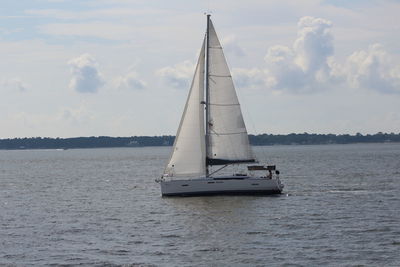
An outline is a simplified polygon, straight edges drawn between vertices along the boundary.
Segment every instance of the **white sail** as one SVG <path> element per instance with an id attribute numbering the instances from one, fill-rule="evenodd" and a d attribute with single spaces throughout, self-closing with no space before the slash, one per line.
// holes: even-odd
<path id="1" fill-rule="evenodd" d="M 209 88 L 209 101 L 208 105 L 209 111 L 209 138 L 208 157 L 211 165 L 217 165 L 232 162 L 243 162 L 255 160 L 249 143 L 247 132 L 233 82 L 224 54 L 211 20 L 210 19 L 209 34 L 208 62 Z"/>
<path id="2" fill-rule="evenodd" d="M 203 43 L 192 82 L 191 87 L 184 110 L 177 133 L 173 148 L 173 151 L 169 162 L 165 170 L 164 175 L 171 176 L 184 176 L 205 175 L 206 166 L 205 165 L 205 142 L 204 119 L 204 104 L 200 103 L 204 100 L 204 78 L 205 50 L 205 43 L 203 40 Z"/>

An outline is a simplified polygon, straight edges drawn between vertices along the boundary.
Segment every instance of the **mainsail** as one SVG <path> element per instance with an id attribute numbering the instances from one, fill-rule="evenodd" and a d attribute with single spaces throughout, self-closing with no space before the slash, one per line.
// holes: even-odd
<path id="1" fill-rule="evenodd" d="M 204 75 L 205 53 L 205 40 L 203 42 L 189 94 L 177 133 L 173 148 L 173 152 L 169 162 L 165 170 L 164 175 L 175 176 L 184 176 L 205 175 L 206 168 L 205 163 L 205 142 L 204 119 L 204 104 L 202 104 L 204 97 Z"/>
<path id="2" fill-rule="evenodd" d="M 208 150 L 207 161 L 209 165 L 219 165 L 244 162 L 254 162 L 254 157 L 249 142 L 247 132 L 231 75 L 221 46 L 211 20 L 210 19 L 208 34 L 208 74 L 209 102 L 207 106 L 209 110 L 208 127 Z"/>

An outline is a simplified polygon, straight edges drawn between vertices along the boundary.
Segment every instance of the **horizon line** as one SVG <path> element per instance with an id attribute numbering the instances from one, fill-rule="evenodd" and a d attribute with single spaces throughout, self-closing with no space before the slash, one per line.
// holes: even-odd
<path id="1" fill-rule="evenodd" d="M 93 137 L 97 138 L 101 137 L 116 138 L 121 138 L 144 137 L 163 137 L 165 136 L 174 137 L 177 135 L 165 134 L 161 134 L 159 135 L 141 135 L 121 136 L 99 135 L 78 136 L 62 137 L 58 136 L 54 137 L 46 136 L 35 136 L 13 137 L 0 137 L 0 140 L 10 139 L 41 138 L 63 139 L 78 138 L 88 138 Z M 305 134 L 312 135 L 337 135 L 335 136 L 346 135 L 355 136 L 360 135 L 364 136 L 373 135 L 380 135 L 378 134 L 387 135 L 392 135 L 390 134 L 398 135 L 400 134 L 400 130 L 398 133 L 393 132 L 387 133 L 389 132 L 384 132 L 378 131 L 380 132 L 372 133 L 363 133 L 365 134 L 358 132 L 353 134 L 347 133 L 310 133 L 306 132 L 298 133 L 293 132 L 284 134 L 284 133 L 275 134 L 271 133 L 261 133 L 255 134 L 251 133 L 247 134 L 250 136 L 269 135 L 277 136 L 282 135 L 301 135 Z"/>

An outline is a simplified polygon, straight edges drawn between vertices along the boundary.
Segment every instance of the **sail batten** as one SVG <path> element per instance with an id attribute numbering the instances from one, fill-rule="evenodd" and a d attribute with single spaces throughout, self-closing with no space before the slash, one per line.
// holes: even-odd
<path id="1" fill-rule="evenodd" d="M 220 106 L 238 106 L 241 105 L 237 103 L 235 104 L 221 104 L 209 103 L 209 105 Z"/>
<path id="2" fill-rule="evenodd" d="M 233 132 L 219 133 L 212 133 L 210 134 L 214 134 L 218 136 L 219 135 L 230 135 L 243 134 L 248 132 L 243 131 L 241 132 Z"/>
<path id="3" fill-rule="evenodd" d="M 209 76 L 214 77 L 228 77 L 228 78 L 233 76 L 229 75 L 214 75 L 210 74 Z"/>

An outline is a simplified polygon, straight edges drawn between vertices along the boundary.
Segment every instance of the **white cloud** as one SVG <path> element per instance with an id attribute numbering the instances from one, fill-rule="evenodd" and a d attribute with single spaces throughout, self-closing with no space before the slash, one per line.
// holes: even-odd
<path id="1" fill-rule="evenodd" d="M 276 90 L 287 90 L 297 92 L 304 91 L 304 87 L 308 86 L 307 79 L 312 76 L 309 74 L 307 75 L 305 71 L 297 64 L 295 62 L 296 57 L 294 51 L 287 47 L 283 46 L 274 46 L 269 48 L 267 54 L 265 58 L 268 67 L 266 72 L 268 76 L 267 81 L 268 79 L 267 87 Z"/>
<path id="2" fill-rule="evenodd" d="M 393 62 L 389 54 L 384 49 L 382 45 L 378 44 L 370 45 L 368 49 L 354 52 L 351 56 L 349 56 L 345 65 L 343 75 L 346 75 L 349 83 L 352 87 L 361 88 L 366 88 L 378 91 L 384 93 L 400 93 L 400 65 Z"/>
<path id="3" fill-rule="evenodd" d="M 333 56 L 334 49 L 333 42 L 333 37 L 330 31 L 332 23 L 325 19 L 309 17 L 302 17 L 298 23 L 298 29 L 297 38 L 294 42 L 292 48 L 286 46 L 276 45 L 269 48 L 265 57 L 266 68 L 242 69 L 234 74 L 239 86 L 250 87 L 261 86 L 262 80 L 264 86 L 269 89 L 279 91 L 286 91 L 292 93 L 311 93 L 325 90 L 339 84 L 347 88 L 351 87 L 359 89 L 370 89 L 384 93 L 400 93 L 400 65 L 395 63 L 390 56 L 380 44 L 371 45 L 367 50 L 356 51 L 347 58 L 344 64 L 337 63 Z"/>
<path id="4" fill-rule="evenodd" d="M 223 38 L 221 42 L 225 52 L 233 55 L 238 57 L 242 57 L 246 55 L 245 51 L 237 44 L 236 37 L 235 35 L 230 35 L 224 38 Z"/>
<path id="5" fill-rule="evenodd" d="M 322 90 L 322 88 L 326 88 L 329 82 L 335 81 L 332 76 L 331 57 L 333 54 L 333 38 L 330 32 L 332 22 L 319 18 L 315 18 L 307 16 L 300 19 L 298 25 L 297 39 L 293 43 L 292 48 L 280 45 L 274 45 L 269 48 L 265 57 L 266 67 L 263 69 L 252 69 L 247 71 L 243 69 L 237 74 L 235 79 L 239 81 L 238 85 L 250 87 L 260 86 L 262 81 L 264 87 L 278 91 L 287 91 L 293 93 L 308 93 Z"/>
<path id="6" fill-rule="evenodd" d="M 235 68 L 233 69 L 232 70 L 232 76 L 235 82 L 235 84 L 239 87 L 249 87 L 247 88 L 256 87 L 262 87 L 267 83 L 266 78 L 266 74 L 261 70 L 257 68 L 249 69 L 239 68 Z"/>
<path id="7" fill-rule="evenodd" d="M 330 21 L 319 18 L 315 18 L 307 16 L 306 17 L 302 17 L 298 23 L 298 37 L 294 43 L 293 47 L 295 54 L 295 61 L 305 73 L 313 73 L 318 71 L 327 69 L 327 58 L 333 55 L 333 38 L 330 31 L 332 24 Z"/>
<path id="8" fill-rule="evenodd" d="M 186 61 L 179 63 L 171 67 L 172 66 L 165 67 L 158 70 L 157 70 L 156 74 L 162 78 L 167 84 L 168 85 L 177 88 L 184 88 L 188 87 L 190 79 L 194 73 L 194 69 L 195 67 L 193 63 L 189 61 Z"/>
<path id="9" fill-rule="evenodd" d="M 25 92 L 29 86 L 28 84 L 24 82 L 19 78 L 8 78 L 10 79 L 6 79 L 0 80 L 0 86 L 3 87 L 4 87 L 10 90 L 22 92 Z"/>
<path id="10" fill-rule="evenodd" d="M 126 89 L 131 89 L 138 90 L 146 88 L 147 84 L 147 83 L 139 78 L 137 73 L 134 71 L 130 71 L 130 72 L 123 76 L 118 77 L 116 80 L 116 84 L 117 88 Z"/>
<path id="11" fill-rule="evenodd" d="M 312 92 L 320 90 L 330 78 L 330 74 L 331 70 L 328 59 L 333 55 L 333 38 L 330 32 L 331 22 L 320 18 L 306 17 L 302 17 L 298 23 L 298 29 L 297 38 L 293 44 L 293 48 L 282 46 L 274 46 L 269 48 L 265 60 L 267 64 L 268 73 L 270 77 L 267 78 L 267 86 L 276 90 L 286 90 L 297 93 Z"/>
<path id="12" fill-rule="evenodd" d="M 87 124 L 91 121 L 95 120 L 95 116 L 85 105 L 81 104 L 81 105 L 74 108 L 62 108 L 64 109 L 58 111 L 58 113 L 51 119 L 56 123 L 63 123 L 67 122 L 74 125 L 83 125 Z"/>
<path id="13" fill-rule="evenodd" d="M 103 79 L 97 68 L 98 65 L 94 58 L 88 54 L 84 54 L 80 56 L 72 59 L 68 63 L 71 67 L 72 78 L 70 82 L 69 87 L 74 90 L 81 93 L 94 93 L 98 91 L 98 90 L 104 83 Z"/>
<path id="14" fill-rule="evenodd" d="M 9 114 L 5 124 L 10 126 L 7 128 L 17 129 L 18 136 L 22 137 L 35 136 L 61 136 L 69 137 L 72 135 L 79 136 L 90 135 L 94 135 L 93 130 L 98 119 L 92 111 L 88 109 L 87 104 L 81 103 L 82 104 L 72 107 L 67 107 L 59 108 L 50 112 L 42 113 L 44 112 L 19 111 Z M 27 134 L 28 131 L 31 134 Z"/>

